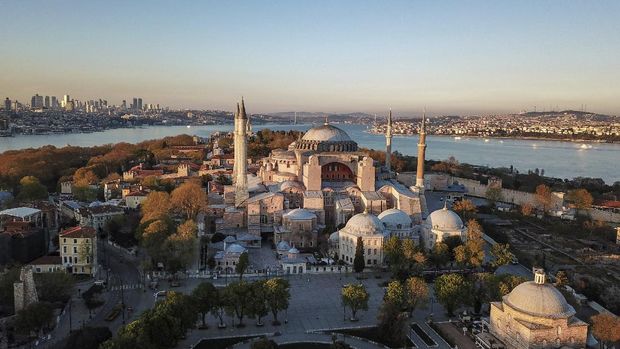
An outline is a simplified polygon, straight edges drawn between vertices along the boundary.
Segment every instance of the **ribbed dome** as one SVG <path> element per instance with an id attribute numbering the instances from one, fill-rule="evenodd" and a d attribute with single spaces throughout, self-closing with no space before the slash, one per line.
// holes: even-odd
<path id="1" fill-rule="evenodd" d="M 350 218 L 343 230 L 345 230 L 349 233 L 358 236 L 368 236 L 378 234 L 383 234 L 384 231 L 382 222 L 375 216 L 371 214 L 365 212 L 357 214 Z"/>
<path id="2" fill-rule="evenodd" d="M 507 295 L 503 297 L 504 303 L 518 311 L 534 316 L 554 318 L 564 318 L 569 317 L 575 314 L 574 308 L 567 303 L 565 298 L 554 286 L 544 283 L 539 285 L 533 281 L 529 281 L 521 284 L 516 287 Z"/>
<path id="3" fill-rule="evenodd" d="M 412 221 L 409 215 L 402 211 L 398 209 L 393 208 L 384 211 L 377 216 L 386 226 L 390 227 L 395 228 L 399 225 L 403 228 L 407 228 L 411 227 Z"/>
<path id="4" fill-rule="evenodd" d="M 352 141 L 348 134 L 344 131 L 334 126 L 328 124 L 312 128 L 306 132 L 302 139 L 306 141 L 335 142 L 343 142 Z"/>
<path id="5" fill-rule="evenodd" d="M 231 244 L 226 250 L 227 253 L 238 253 L 240 254 L 246 252 L 246 249 L 242 246 L 238 244 Z"/>
<path id="6" fill-rule="evenodd" d="M 445 207 L 431 213 L 426 220 L 426 224 L 430 226 L 432 230 L 433 229 L 444 231 L 448 231 L 461 230 L 463 227 L 463 223 L 460 217 L 454 212 Z"/>
<path id="7" fill-rule="evenodd" d="M 310 220 L 318 217 L 312 212 L 308 210 L 300 208 L 298 208 L 290 211 L 283 216 L 287 218 L 287 219 L 296 220 Z"/>

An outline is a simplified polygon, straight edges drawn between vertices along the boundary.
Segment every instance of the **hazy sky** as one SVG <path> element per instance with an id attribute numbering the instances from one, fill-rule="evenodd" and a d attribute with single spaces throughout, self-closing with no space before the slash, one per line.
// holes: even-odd
<path id="1" fill-rule="evenodd" d="M 338 1 L 113 1 L 7 0 L 0 3 L 0 95 L 27 102 L 34 93 L 61 96 L 66 93 L 79 99 L 100 97 L 118 105 L 123 98 L 142 97 L 145 103 L 159 103 L 175 107 L 231 109 L 238 97 L 244 94 L 250 112 L 288 111 L 383 112 L 390 107 L 400 114 L 416 113 L 424 106 L 436 113 L 505 112 L 525 109 L 576 108 L 586 103 L 589 110 L 620 114 L 620 1 L 523 1 Z"/>

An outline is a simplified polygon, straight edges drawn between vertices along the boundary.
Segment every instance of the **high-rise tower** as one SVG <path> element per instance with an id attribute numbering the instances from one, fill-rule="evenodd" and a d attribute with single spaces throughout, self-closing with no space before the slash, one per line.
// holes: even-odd
<path id="1" fill-rule="evenodd" d="M 424 111 L 419 133 L 418 152 L 417 167 L 416 176 L 416 187 L 423 191 L 424 185 L 424 171 L 425 155 L 426 145 L 425 141 L 426 137 L 426 124 L 425 109 Z"/>
<path id="2" fill-rule="evenodd" d="M 239 207 L 249 198 L 247 178 L 247 128 L 248 120 L 243 99 L 242 97 L 241 105 L 237 104 L 237 112 L 235 113 L 234 126 L 234 164 L 233 175 L 235 190 L 235 206 Z"/>
<path id="3" fill-rule="evenodd" d="M 391 171 L 391 154 L 392 132 L 392 113 L 391 108 L 388 115 L 387 124 L 387 128 L 385 136 L 386 138 L 386 149 L 385 166 L 389 174 Z"/>

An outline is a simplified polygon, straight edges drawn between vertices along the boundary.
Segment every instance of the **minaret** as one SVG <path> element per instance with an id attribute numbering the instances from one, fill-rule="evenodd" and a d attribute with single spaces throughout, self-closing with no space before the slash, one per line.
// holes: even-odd
<path id="1" fill-rule="evenodd" d="M 392 132 L 392 113 L 391 108 L 388 115 L 387 124 L 387 128 L 385 136 L 386 138 L 386 149 L 385 162 L 385 166 L 389 174 L 391 171 L 391 154 Z"/>
<path id="2" fill-rule="evenodd" d="M 243 97 L 240 106 L 237 104 L 237 112 L 235 115 L 234 148 L 235 152 L 235 157 L 233 173 L 234 175 L 235 197 L 235 206 L 238 207 L 242 205 L 249 197 L 247 179 L 247 128 L 248 120 L 245 109 Z"/>
<path id="3" fill-rule="evenodd" d="M 426 137 L 426 127 L 425 108 L 424 111 L 422 120 L 419 134 L 418 151 L 417 167 L 416 178 L 416 187 L 423 191 L 424 187 L 424 169 L 425 155 L 426 145 L 425 141 Z"/>

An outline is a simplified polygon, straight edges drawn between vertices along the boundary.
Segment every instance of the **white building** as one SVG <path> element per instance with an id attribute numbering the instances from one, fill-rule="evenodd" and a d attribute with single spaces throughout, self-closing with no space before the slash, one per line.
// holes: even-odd
<path id="1" fill-rule="evenodd" d="M 432 250 L 436 243 L 441 242 L 452 236 L 458 236 L 464 241 L 466 237 L 467 230 L 458 214 L 448 209 L 445 205 L 444 208 L 432 212 L 426 219 L 422 227 L 422 238 L 424 246 L 427 250 Z"/>
<path id="2" fill-rule="evenodd" d="M 385 229 L 383 224 L 375 215 L 365 212 L 354 215 L 347 223 L 345 227 L 337 232 L 337 236 L 339 249 L 339 258 L 349 264 L 353 264 L 358 238 L 361 237 L 364 248 L 364 258 L 367 266 L 378 266 L 382 264 L 384 256 L 383 249 L 384 239 L 389 236 L 389 231 Z M 330 240 L 335 239 L 335 237 L 330 237 Z"/>

